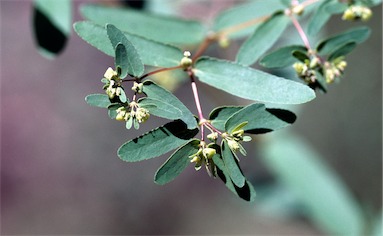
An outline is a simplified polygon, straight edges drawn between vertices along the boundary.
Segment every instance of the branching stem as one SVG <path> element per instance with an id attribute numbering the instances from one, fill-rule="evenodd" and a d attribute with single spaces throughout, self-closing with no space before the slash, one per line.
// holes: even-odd
<path id="1" fill-rule="evenodd" d="M 294 26 L 298 32 L 302 40 L 305 45 L 305 47 L 309 50 L 307 51 L 312 51 L 312 49 L 310 45 L 310 43 L 307 36 L 304 31 L 297 19 L 296 19 L 294 15 L 290 14 L 288 14 L 294 25 Z"/>
<path id="2" fill-rule="evenodd" d="M 167 71 L 174 70 L 182 68 L 182 66 L 180 65 L 176 66 L 167 68 L 163 68 L 149 72 L 150 73 L 145 74 L 137 79 L 139 80 L 137 81 L 140 81 L 145 78 L 152 75 L 162 72 Z"/>

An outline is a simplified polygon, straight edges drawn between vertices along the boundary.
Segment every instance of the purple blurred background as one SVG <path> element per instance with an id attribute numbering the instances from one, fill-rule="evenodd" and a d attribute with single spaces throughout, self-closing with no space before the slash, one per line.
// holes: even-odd
<path id="1" fill-rule="evenodd" d="M 210 178 L 203 171 L 196 173 L 191 166 L 173 182 L 165 186 L 159 186 L 153 183 L 153 176 L 158 167 L 165 161 L 166 157 L 157 158 L 139 163 L 124 163 L 116 155 L 117 148 L 125 141 L 163 123 L 163 120 L 152 121 L 140 131 L 125 130 L 122 123 L 111 121 L 104 110 L 88 106 L 83 99 L 88 94 L 102 92 L 100 80 L 107 67 L 113 64 L 113 60 L 83 41 L 73 32 L 63 53 L 51 61 L 42 57 L 36 50 L 31 25 L 32 1 L 2 1 L 1 6 L 1 200 L 1 233 L 6 234 L 238 234 L 321 234 L 305 220 L 293 218 L 283 221 L 264 215 L 256 214 L 257 202 L 250 204 L 240 200 L 226 189 L 223 184 Z M 381 166 L 382 70 L 382 18 L 380 9 L 375 9 L 373 19 L 367 24 L 374 28 L 372 37 L 348 57 L 349 67 L 341 84 L 333 85 L 327 95 L 318 94 L 318 98 L 304 107 L 293 129 L 313 144 L 351 189 L 359 201 L 369 208 L 381 208 Z M 252 169 L 259 178 L 269 174 L 258 159 L 251 156 L 246 159 L 246 172 L 250 173 Z M 184 85 L 175 93 L 195 112 L 188 85 Z M 328 30 L 335 33 L 350 25 L 335 19 Z M 205 112 L 216 106 L 214 98 L 202 97 Z M 75 19 L 79 21 L 78 0 L 75 4 Z M 201 84 L 201 91 L 210 89 Z"/>

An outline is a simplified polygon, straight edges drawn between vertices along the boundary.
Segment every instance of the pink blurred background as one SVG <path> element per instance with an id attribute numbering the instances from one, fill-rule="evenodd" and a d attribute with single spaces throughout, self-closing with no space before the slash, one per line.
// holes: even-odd
<path id="1" fill-rule="evenodd" d="M 152 121 L 140 131 L 125 130 L 122 123 L 111 121 L 104 110 L 88 106 L 83 99 L 88 94 L 102 92 L 100 80 L 107 67 L 113 64 L 113 60 L 83 41 L 73 32 L 63 53 L 52 61 L 43 58 L 36 50 L 31 25 L 32 1 L 2 1 L 1 6 L 1 200 L 1 233 L 6 234 L 260 234 L 321 234 L 319 230 L 305 220 L 298 218 L 282 220 L 266 215 L 257 214 L 257 202 L 250 204 L 240 200 L 226 189 L 223 184 L 210 178 L 202 171 L 197 173 L 190 167 L 173 182 L 165 186 L 159 186 L 153 183 L 153 176 L 158 167 L 166 160 L 166 156 L 139 163 L 124 163 L 116 155 L 117 148 L 124 142 L 163 122 L 163 120 Z M 367 24 L 374 28 L 372 37 L 348 57 L 349 67 L 341 84 L 332 86 L 327 96 L 319 94 L 317 99 L 304 107 L 293 129 L 313 144 L 348 185 L 359 201 L 371 208 L 381 208 L 381 166 L 382 70 L 382 18 L 380 9 L 375 9 L 373 19 Z M 253 152 L 255 157 L 246 158 L 246 170 L 256 182 L 271 176 Z M 175 93 L 195 112 L 188 85 L 184 85 Z M 329 32 L 337 32 L 350 26 L 335 19 L 334 24 L 330 25 Z M 204 110 L 208 112 L 217 105 L 213 98 L 203 96 Z M 75 19 L 79 21 L 78 8 L 80 2 L 75 1 Z M 201 90 L 207 90 L 207 86 L 201 85 Z"/>

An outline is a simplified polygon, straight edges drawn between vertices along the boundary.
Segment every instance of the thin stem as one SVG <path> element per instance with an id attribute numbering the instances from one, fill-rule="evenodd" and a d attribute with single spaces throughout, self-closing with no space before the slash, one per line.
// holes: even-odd
<path id="1" fill-rule="evenodd" d="M 201 135 L 202 137 L 201 139 L 203 142 L 204 138 L 204 124 L 206 120 L 203 115 L 203 114 L 199 97 L 198 91 L 193 72 L 192 72 L 190 68 L 187 72 L 188 72 L 191 81 L 191 85 L 195 102 L 197 108 L 200 126 L 201 126 Z"/>
<path id="2" fill-rule="evenodd" d="M 145 78 L 154 74 L 166 71 L 168 71 L 182 68 L 182 66 L 180 65 L 176 66 L 167 68 L 163 68 L 149 72 L 150 73 L 145 74 L 137 79 L 139 80 L 139 81 Z"/>
<path id="3" fill-rule="evenodd" d="M 292 21 L 300 36 L 305 45 L 306 48 L 310 51 L 312 51 L 312 49 L 311 47 L 308 39 L 307 36 L 304 31 L 297 19 L 292 14 L 288 14 Z"/>
<path id="4" fill-rule="evenodd" d="M 217 32 L 216 34 L 220 36 L 226 36 L 232 33 L 238 32 L 239 31 L 256 24 L 259 23 L 266 21 L 270 16 L 269 14 L 268 16 L 258 17 L 260 18 L 255 18 L 245 22 L 235 25 L 225 28 Z"/>
<path id="5" fill-rule="evenodd" d="M 204 40 L 200 45 L 198 49 L 194 55 L 193 54 L 192 61 L 193 61 L 197 59 L 197 58 L 201 56 L 201 55 L 208 47 L 216 38 L 214 34 L 212 35 L 207 36 Z"/>

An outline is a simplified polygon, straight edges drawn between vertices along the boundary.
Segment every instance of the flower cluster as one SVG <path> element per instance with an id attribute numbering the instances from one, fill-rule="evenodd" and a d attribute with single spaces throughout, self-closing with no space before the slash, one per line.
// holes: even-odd
<path id="1" fill-rule="evenodd" d="M 218 145 L 211 143 L 207 145 L 204 141 L 201 141 L 199 147 L 200 147 L 198 151 L 194 154 L 188 157 L 191 159 L 190 162 L 195 163 L 195 170 L 198 170 L 197 171 L 201 169 L 202 165 L 205 165 L 207 171 L 210 176 L 212 176 L 216 177 L 217 173 L 217 170 L 215 165 L 213 161 L 213 157 L 217 152 L 217 150 L 215 149 Z"/>
<path id="2" fill-rule="evenodd" d="M 104 77 L 101 81 L 105 83 L 104 87 L 103 88 L 111 101 L 114 102 L 118 102 L 118 100 L 123 103 L 127 101 L 125 92 L 124 91 L 121 85 L 122 79 L 120 78 L 118 73 L 110 67 L 109 67 L 106 72 L 105 71 Z"/>
<path id="3" fill-rule="evenodd" d="M 344 12 L 342 18 L 344 20 L 357 20 L 361 19 L 363 21 L 368 21 L 372 16 L 372 12 L 370 8 L 362 5 L 350 5 Z"/>
<path id="4" fill-rule="evenodd" d="M 116 120 L 121 121 L 125 121 L 126 123 L 126 128 L 129 129 L 134 125 L 135 128 L 138 129 L 140 123 L 144 123 L 150 116 L 149 112 L 147 109 L 140 107 L 138 103 L 131 101 L 127 107 L 124 106 L 120 107 L 116 110 L 117 114 L 116 116 Z"/>

